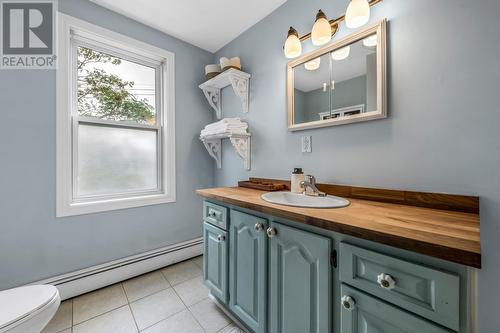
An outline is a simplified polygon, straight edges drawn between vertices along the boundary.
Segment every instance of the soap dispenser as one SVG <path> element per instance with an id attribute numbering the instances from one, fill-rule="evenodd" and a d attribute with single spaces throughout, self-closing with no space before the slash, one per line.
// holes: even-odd
<path id="1" fill-rule="evenodd" d="M 294 169 L 291 175 L 291 192 L 296 193 L 303 193 L 303 189 L 300 184 L 303 180 L 304 182 L 304 174 L 302 170 L 302 168 L 294 168 Z"/>

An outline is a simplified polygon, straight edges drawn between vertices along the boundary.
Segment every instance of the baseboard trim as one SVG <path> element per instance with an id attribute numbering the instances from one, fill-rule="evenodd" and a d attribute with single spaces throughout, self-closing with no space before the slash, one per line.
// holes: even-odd
<path id="1" fill-rule="evenodd" d="M 175 263 L 201 255 L 203 251 L 203 238 L 198 238 L 128 257 L 57 276 L 32 283 L 33 284 L 48 284 L 56 286 L 58 289 L 62 300 L 68 299 L 94 290 L 120 282 L 125 280 Z"/>

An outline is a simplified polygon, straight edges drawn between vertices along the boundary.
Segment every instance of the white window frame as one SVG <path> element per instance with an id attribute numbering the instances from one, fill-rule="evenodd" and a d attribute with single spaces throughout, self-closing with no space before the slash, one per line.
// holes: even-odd
<path id="1" fill-rule="evenodd" d="M 176 200 L 175 168 L 175 92 L 174 54 L 167 51 L 136 40 L 64 14 L 58 12 L 58 59 L 57 82 L 57 186 L 56 216 L 60 217 L 173 202 Z M 77 131 L 79 123 L 89 123 L 95 125 L 151 130 L 157 132 L 158 171 L 158 189 L 151 191 L 124 193 L 113 195 L 80 197 L 76 197 L 77 153 Z M 77 56 L 75 51 L 78 46 L 89 47 L 98 51 L 103 51 L 124 59 L 156 68 L 156 91 L 161 91 L 160 98 L 156 100 L 156 108 L 157 125 L 152 125 L 124 122 L 109 121 L 78 116 L 76 105 L 76 64 Z"/>

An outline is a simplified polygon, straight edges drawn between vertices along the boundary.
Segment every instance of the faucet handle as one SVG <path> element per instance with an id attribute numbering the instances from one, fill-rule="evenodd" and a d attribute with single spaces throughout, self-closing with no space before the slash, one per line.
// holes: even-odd
<path id="1" fill-rule="evenodd" d="M 314 185 L 316 182 L 316 180 L 314 176 L 312 175 L 306 175 L 305 178 L 308 182 Z"/>

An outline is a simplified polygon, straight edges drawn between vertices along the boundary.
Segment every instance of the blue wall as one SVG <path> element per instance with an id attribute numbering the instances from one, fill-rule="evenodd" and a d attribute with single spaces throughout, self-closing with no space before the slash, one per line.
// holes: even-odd
<path id="1" fill-rule="evenodd" d="M 212 113 L 197 85 L 203 81 L 204 65 L 212 60 L 214 55 L 100 7 L 86 0 L 59 0 L 60 11 L 175 53 L 176 79 L 176 139 L 177 203 L 166 204 L 64 218 L 55 218 L 56 109 L 55 71 L 20 70 L 0 71 L 0 157 L 0 290 L 124 257 L 201 236 L 201 201 L 193 192 L 198 188 L 211 186 L 213 182 L 213 163 L 198 138 L 199 130 L 212 119 Z"/>
<path id="2" fill-rule="evenodd" d="M 301 34 L 311 30 L 315 13 L 321 7 L 330 18 L 341 15 L 347 7 L 348 0 L 290 0 L 219 51 L 215 56 L 240 56 L 245 70 L 252 74 L 251 82 L 250 113 L 242 115 L 240 105 L 232 93 L 224 93 L 223 108 L 226 116 L 239 116 L 248 120 L 252 134 L 252 171 L 246 172 L 241 161 L 226 143 L 224 147 L 222 169 L 215 171 L 217 185 L 235 185 L 237 181 L 252 176 L 287 178 L 293 167 L 302 166 L 306 173 L 314 174 L 322 182 L 389 188 L 477 195 L 481 196 L 481 221 L 483 268 L 479 274 L 479 332 L 497 332 L 500 325 L 497 302 L 500 298 L 500 268 L 498 264 L 500 228 L 500 95 L 498 91 L 500 84 L 500 45 L 498 41 L 500 0 L 471 1 L 467 0 L 385 0 L 372 10 L 372 23 L 384 17 L 388 17 L 388 119 L 293 133 L 287 130 L 286 122 L 285 59 L 282 48 L 288 27 L 292 24 Z M 300 150 L 301 135 L 313 135 L 312 154 L 302 154 Z M 342 25 L 337 38 L 352 32 Z M 308 41 L 304 44 L 306 51 L 313 49 Z"/>

